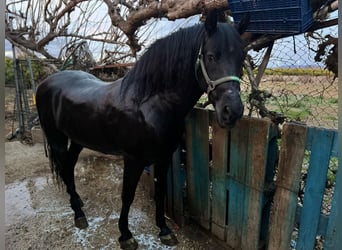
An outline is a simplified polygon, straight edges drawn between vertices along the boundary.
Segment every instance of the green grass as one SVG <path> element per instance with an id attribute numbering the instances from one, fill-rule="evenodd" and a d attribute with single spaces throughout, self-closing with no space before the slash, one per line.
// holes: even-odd
<path id="1" fill-rule="evenodd" d="M 327 182 L 331 184 L 332 185 L 334 185 L 336 181 L 336 175 L 338 167 L 338 158 L 336 157 L 331 157 L 330 160 L 327 175 Z M 311 155 L 311 151 L 307 150 L 305 150 L 305 151 L 302 168 L 302 174 L 304 174 L 308 172 L 310 167 L 309 164 Z"/>
<path id="2" fill-rule="evenodd" d="M 337 98 L 323 98 L 319 96 L 314 97 L 312 96 L 302 95 L 302 96 L 290 94 L 285 94 L 287 95 L 282 95 L 277 97 L 271 98 L 266 102 L 266 106 L 270 109 L 283 114 L 290 119 L 300 121 L 304 121 L 314 114 L 313 113 L 312 110 L 319 106 L 320 108 L 329 107 L 337 104 Z M 333 120 L 338 119 L 328 114 L 327 115 L 328 120 Z"/>
<path id="3" fill-rule="evenodd" d="M 295 120 L 304 120 L 308 118 L 308 117 L 312 115 L 311 108 L 313 102 L 316 102 L 316 100 L 306 97 L 299 98 L 299 97 L 292 95 L 285 95 L 278 97 L 272 98 L 267 102 L 267 106 L 270 106 L 275 111 L 283 114 L 290 119 Z"/>
<path id="4" fill-rule="evenodd" d="M 326 100 L 329 102 L 327 103 L 332 104 L 338 104 L 338 98 L 330 98 Z"/>
<path id="5" fill-rule="evenodd" d="M 331 184 L 335 184 L 336 180 L 336 175 L 338 167 L 338 158 L 336 157 L 332 157 L 330 160 L 327 176 L 327 181 L 331 183 Z"/>

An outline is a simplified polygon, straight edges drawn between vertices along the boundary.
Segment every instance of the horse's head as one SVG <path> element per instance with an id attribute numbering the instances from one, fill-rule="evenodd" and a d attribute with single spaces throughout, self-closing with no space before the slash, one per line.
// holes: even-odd
<path id="1" fill-rule="evenodd" d="M 200 49 L 196 66 L 197 70 L 202 76 L 200 80 L 201 84 L 207 91 L 209 100 L 214 106 L 216 111 L 218 122 L 221 127 L 226 127 L 230 128 L 234 126 L 237 121 L 242 117 L 244 108 L 240 95 L 240 78 L 245 55 L 244 46 L 240 36 L 244 31 L 249 20 L 242 21 L 236 26 L 230 25 L 226 23 L 217 23 L 217 11 L 213 11 L 208 14 L 205 23 L 205 37 Z"/>

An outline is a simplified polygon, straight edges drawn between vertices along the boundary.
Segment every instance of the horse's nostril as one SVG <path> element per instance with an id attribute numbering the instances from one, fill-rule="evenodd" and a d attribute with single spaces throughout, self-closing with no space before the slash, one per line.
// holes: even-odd
<path id="1" fill-rule="evenodd" d="M 224 109 L 226 114 L 229 115 L 231 114 L 231 110 L 230 107 L 226 106 L 225 109 Z"/>

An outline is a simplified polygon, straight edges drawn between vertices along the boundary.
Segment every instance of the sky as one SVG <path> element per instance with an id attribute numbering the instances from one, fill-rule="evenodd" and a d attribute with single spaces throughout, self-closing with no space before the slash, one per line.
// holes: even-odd
<path id="1" fill-rule="evenodd" d="M 301 35 L 292 36 L 276 41 L 272 51 L 271 58 L 267 67 L 316 67 L 323 66 L 314 62 L 315 53 L 311 50 L 317 48 L 317 44 L 313 39 L 307 40 L 302 33 Z M 145 47 L 157 39 L 165 36 L 181 28 L 193 25 L 199 22 L 199 16 L 194 16 L 184 19 L 179 19 L 175 21 L 169 21 L 164 18 L 157 21 L 154 26 L 150 27 L 151 30 L 153 28 L 152 32 L 146 32 L 147 35 Z M 63 45 L 64 40 L 60 39 L 61 40 L 56 40 L 50 43 L 47 48 L 49 52 L 56 56 L 58 55 L 60 49 Z M 338 33 L 337 26 L 317 31 L 323 36 L 330 34 L 336 37 Z M 250 52 L 250 53 L 256 62 L 261 61 L 264 51 L 254 52 Z M 12 45 L 7 41 L 5 41 L 5 55 L 11 57 L 12 55 Z M 91 48 L 94 53 L 94 57 L 96 58 L 100 55 L 96 53 L 97 49 L 95 45 Z M 339 11 L 336 11 L 331 14 L 331 18 L 337 17 Z M 107 10 L 103 9 L 101 12 Z"/>

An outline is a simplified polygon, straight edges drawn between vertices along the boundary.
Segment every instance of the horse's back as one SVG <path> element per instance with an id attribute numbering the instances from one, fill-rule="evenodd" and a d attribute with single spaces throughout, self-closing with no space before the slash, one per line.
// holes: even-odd
<path id="1" fill-rule="evenodd" d="M 78 71 L 66 70 L 68 71 L 63 71 L 55 73 L 49 76 L 38 86 L 37 91 L 37 96 L 39 99 L 42 94 L 47 94 L 43 92 L 49 91 L 50 93 L 58 89 L 62 91 L 64 90 L 69 92 L 75 89 L 90 87 L 94 88 L 109 84 L 103 81 L 88 73 L 82 71 Z"/>
<path id="2" fill-rule="evenodd" d="M 87 73 L 79 71 L 64 71 L 52 75 L 45 79 L 38 87 L 36 96 L 38 113 L 41 125 L 48 139 L 58 134 L 62 136 L 66 136 L 75 142 L 86 147 L 100 151 L 102 147 L 106 147 L 105 151 L 110 146 L 105 143 L 108 139 L 108 128 L 107 124 L 111 122 L 108 118 L 109 111 L 121 118 L 122 114 L 115 106 L 119 99 L 121 80 L 119 80 L 110 84 L 102 81 L 95 77 Z"/>
<path id="3" fill-rule="evenodd" d="M 108 92 L 106 87 L 110 87 L 110 84 L 102 81 L 94 76 L 88 73 L 80 71 L 63 71 L 51 75 L 44 80 L 37 88 L 36 97 L 37 108 L 41 124 L 45 132 L 58 129 L 62 131 L 65 129 L 66 124 L 70 124 L 72 120 L 77 119 L 74 117 L 81 117 L 81 112 L 85 122 L 87 122 L 87 114 L 89 115 L 93 113 L 102 106 Z M 77 126 L 77 124 L 82 123 L 82 119 L 78 122 L 76 121 L 72 122 Z"/>
<path id="4" fill-rule="evenodd" d="M 45 113 L 50 112 L 57 113 L 58 106 L 64 103 L 73 101 L 74 102 L 83 102 L 82 100 L 88 99 L 96 92 L 97 92 L 106 85 L 109 84 L 104 82 L 92 75 L 88 73 L 80 71 L 73 71 L 69 70 L 55 73 L 49 76 L 38 86 L 36 94 L 36 100 L 38 112 L 42 121 L 45 118 L 42 116 L 49 116 Z"/>

